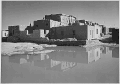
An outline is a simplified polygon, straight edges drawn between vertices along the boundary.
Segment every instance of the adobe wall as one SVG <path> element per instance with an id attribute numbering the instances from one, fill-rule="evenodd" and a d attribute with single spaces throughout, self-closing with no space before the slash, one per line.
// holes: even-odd
<path id="1" fill-rule="evenodd" d="M 23 41 L 29 41 L 30 39 L 30 37 L 28 35 L 28 30 L 24 30 L 26 31 L 20 31 L 20 39 Z"/>
<path id="2" fill-rule="evenodd" d="M 100 26 L 96 25 L 95 26 L 95 39 L 99 39 L 100 37 L 101 30 Z"/>
<path id="3" fill-rule="evenodd" d="M 87 40 L 95 39 L 95 28 L 96 27 L 92 26 L 87 25 L 87 33 L 88 31 L 87 36 Z"/>
<path id="4" fill-rule="evenodd" d="M 89 37 L 87 37 L 88 30 L 87 29 L 87 25 L 83 25 L 79 26 L 76 26 L 72 29 L 75 30 L 75 38 L 79 40 L 85 40 Z"/>
<path id="5" fill-rule="evenodd" d="M 7 31 L 2 31 L 2 37 L 8 37 L 9 36 L 9 32 Z"/>
<path id="6" fill-rule="evenodd" d="M 50 37 L 53 39 L 57 39 L 70 38 L 74 38 L 74 37 L 78 39 L 79 40 L 86 40 L 87 38 L 87 26 L 68 26 L 64 27 L 55 27 L 50 30 L 50 34 L 51 32 Z M 74 32 L 76 34 L 73 34 L 73 30 Z"/>
<path id="7" fill-rule="evenodd" d="M 49 30 L 50 28 L 50 20 L 36 20 L 38 21 L 34 21 L 34 25 L 36 28 L 34 29 L 42 29 Z"/>

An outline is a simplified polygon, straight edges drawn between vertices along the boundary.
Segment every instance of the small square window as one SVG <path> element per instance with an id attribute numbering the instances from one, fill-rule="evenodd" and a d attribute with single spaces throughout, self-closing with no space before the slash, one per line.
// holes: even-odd
<path id="1" fill-rule="evenodd" d="M 38 25 L 35 26 L 38 27 Z"/>
<path id="2" fill-rule="evenodd" d="M 5 32 L 5 36 L 8 36 L 6 34 Z"/>
<path id="3" fill-rule="evenodd" d="M 48 26 L 48 23 L 46 23 L 46 26 Z"/>
<path id="4" fill-rule="evenodd" d="M 46 34 L 46 30 L 44 30 L 44 34 Z"/>
<path id="5" fill-rule="evenodd" d="M 73 35 L 75 35 L 75 30 L 73 30 Z"/>

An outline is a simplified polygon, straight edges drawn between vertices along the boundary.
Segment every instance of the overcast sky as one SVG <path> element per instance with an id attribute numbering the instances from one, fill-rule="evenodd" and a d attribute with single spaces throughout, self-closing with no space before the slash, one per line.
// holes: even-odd
<path id="1" fill-rule="evenodd" d="M 79 20 L 82 19 L 88 20 L 94 22 L 99 22 L 97 23 L 102 24 L 108 27 L 115 26 L 115 27 L 119 27 L 119 2 L 117 1 L 2 1 L 2 30 L 4 30 L 8 29 L 8 26 L 15 25 L 23 25 L 19 27 L 22 29 L 25 29 L 25 26 L 29 25 L 31 21 L 32 25 L 34 20 L 39 20 L 43 18 L 45 16 L 43 15 L 54 14 L 63 13 L 65 14 L 72 15 L 78 18 Z"/>

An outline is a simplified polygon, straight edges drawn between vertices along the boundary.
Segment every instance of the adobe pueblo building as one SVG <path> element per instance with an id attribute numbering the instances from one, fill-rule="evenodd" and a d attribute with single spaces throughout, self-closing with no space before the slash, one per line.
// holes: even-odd
<path id="1" fill-rule="evenodd" d="M 71 39 L 75 41 L 72 43 L 75 44 L 74 42 L 77 42 L 82 44 L 86 44 L 86 41 L 97 40 L 98 40 L 102 37 L 101 36 L 109 33 L 107 28 L 103 25 L 99 25 L 98 23 L 94 23 L 90 21 L 83 20 L 79 20 L 75 17 L 71 15 L 61 14 L 52 14 L 50 15 L 45 15 L 42 20 L 37 20 L 32 23 L 34 23 L 32 27 L 30 23 L 30 25 L 26 27 L 24 31 L 21 31 L 20 32 L 18 24 L 17 26 L 9 26 L 8 29 L 9 30 L 3 31 L 3 37 L 7 39 L 7 41 L 16 42 L 20 41 L 29 42 L 46 43 L 50 44 L 54 43 L 56 44 L 56 41 L 59 45 L 60 43 L 60 42 L 64 43 L 65 42 L 64 38 L 65 39 L 73 38 Z M 66 45 L 68 42 L 72 42 L 73 41 L 68 40 L 70 41 L 66 41 L 67 42 Z M 54 39 L 55 42 L 53 42 Z M 51 42 L 52 39 L 52 43 Z"/>

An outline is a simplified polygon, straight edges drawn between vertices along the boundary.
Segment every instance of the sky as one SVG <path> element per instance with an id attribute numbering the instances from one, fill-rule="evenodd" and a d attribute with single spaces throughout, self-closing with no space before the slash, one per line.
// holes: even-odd
<path id="1" fill-rule="evenodd" d="M 33 22 L 36 20 L 41 20 L 46 15 L 52 14 L 56 14 L 63 13 L 68 15 L 72 15 L 76 17 L 77 17 L 78 20 L 84 19 L 90 21 L 99 23 L 101 25 L 105 25 L 107 27 L 119 27 L 119 1 L 2 1 L 2 30 L 7 30 L 8 28 L 8 26 L 16 25 L 20 25 L 20 29 L 23 30 L 24 30 L 26 26 L 30 25 L 30 22 L 33 26 Z"/>

